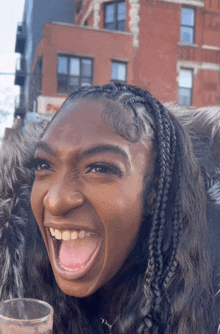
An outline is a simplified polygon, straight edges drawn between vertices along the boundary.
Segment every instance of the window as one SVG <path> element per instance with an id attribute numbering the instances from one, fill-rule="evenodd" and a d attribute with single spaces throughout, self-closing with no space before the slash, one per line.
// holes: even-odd
<path id="1" fill-rule="evenodd" d="M 190 106 L 192 103 L 192 97 L 193 79 L 193 70 L 189 69 L 181 69 L 179 75 L 179 105 L 186 106 Z"/>
<path id="2" fill-rule="evenodd" d="M 76 57 L 70 56 L 58 56 L 57 85 L 57 91 L 60 93 L 69 93 L 76 87 L 83 86 L 92 85 L 93 79 L 93 60 L 89 58 Z"/>
<path id="3" fill-rule="evenodd" d="M 126 82 L 126 63 L 113 61 L 112 63 L 111 72 L 111 80 L 114 81 Z"/>
<path id="4" fill-rule="evenodd" d="M 110 30 L 125 31 L 126 8 L 126 5 L 124 1 L 122 2 L 112 2 L 105 5 L 104 16 L 104 28 Z"/>
<path id="5" fill-rule="evenodd" d="M 77 15 L 81 12 L 82 8 L 82 0 L 78 0 L 76 4 L 76 13 Z"/>
<path id="6" fill-rule="evenodd" d="M 180 42 L 182 43 L 189 44 L 193 44 L 194 42 L 194 38 L 195 20 L 195 10 L 192 8 L 188 8 L 184 7 L 182 8 L 181 17 L 181 31 Z"/>

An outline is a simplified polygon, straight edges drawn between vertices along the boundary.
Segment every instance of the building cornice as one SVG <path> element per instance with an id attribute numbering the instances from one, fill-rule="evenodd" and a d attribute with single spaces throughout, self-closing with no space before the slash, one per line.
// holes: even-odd
<path id="1" fill-rule="evenodd" d="M 190 6 L 205 7 L 205 2 L 202 0 L 161 0 L 167 2 L 176 3 L 184 5 Z"/>
<path id="2" fill-rule="evenodd" d="M 76 25 L 68 23 L 58 22 L 49 22 L 49 24 L 51 24 L 63 26 L 67 26 L 79 29 L 91 30 L 103 32 L 107 33 L 116 34 L 132 36 L 133 34 L 129 32 L 119 31 L 113 30 L 101 29 L 88 26 L 82 25 Z"/>
<path id="3" fill-rule="evenodd" d="M 184 43 L 178 42 L 179 47 L 180 46 L 187 47 L 199 47 L 199 45 L 192 43 L 194 44 L 190 43 Z"/>
<path id="4" fill-rule="evenodd" d="M 184 61 L 181 60 L 177 61 L 177 73 L 179 73 L 179 72 L 182 68 L 193 69 L 195 75 L 197 74 L 199 70 L 205 70 L 216 71 L 220 71 L 220 65 L 215 63 L 200 62 L 190 61 Z"/>
<path id="5" fill-rule="evenodd" d="M 220 51 L 220 47 L 215 46 L 203 45 L 202 48 L 205 49 L 209 50 Z"/>

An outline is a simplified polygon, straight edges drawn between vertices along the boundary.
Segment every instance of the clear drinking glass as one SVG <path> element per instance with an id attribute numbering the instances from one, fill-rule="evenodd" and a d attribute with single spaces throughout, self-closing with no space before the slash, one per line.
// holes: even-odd
<path id="1" fill-rule="evenodd" d="M 52 306 L 45 302 L 38 300 L 34 299 L 22 298 L 13 299 L 4 301 L 0 303 L 0 334 L 52 334 L 53 318 L 53 310 Z"/>

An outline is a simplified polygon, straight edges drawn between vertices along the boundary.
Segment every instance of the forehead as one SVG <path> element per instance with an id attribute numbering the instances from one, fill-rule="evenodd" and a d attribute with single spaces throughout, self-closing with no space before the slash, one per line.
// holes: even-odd
<path id="1" fill-rule="evenodd" d="M 45 133 L 43 137 L 43 140 L 51 138 L 55 140 L 60 140 L 64 141 L 68 139 L 68 140 L 81 141 L 82 139 L 85 141 L 93 137 L 93 139 L 102 137 L 104 141 L 109 137 L 121 137 L 116 131 L 103 117 L 103 112 L 108 110 L 112 113 L 114 111 L 116 112 L 124 109 L 120 103 L 103 99 L 96 100 L 88 99 L 82 99 L 82 98 L 75 101 L 69 102 L 61 108 L 58 115 L 52 120 Z"/>
<path id="2" fill-rule="evenodd" d="M 120 103 L 103 99 L 98 100 L 80 99 L 79 100 L 66 104 L 52 121 L 46 131 L 42 139 L 55 153 L 60 161 L 70 161 L 74 157 L 81 157 L 85 152 L 101 146 L 111 147 L 111 152 L 113 152 L 112 146 L 114 149 L 114 153 L 123 152 L 123 157 L 126 157 L 131 168 L 140 171 L 144 172 L 146 168 L 152 161 L 152 136 L 147 137 L 143 140 L 133 143 L 115 131 L 117 130 L 103 118 L 103 111 L 112 112 L 119 110 L 123 112 L 124 107 Z M 96 152 L 97 155 L 100 151 Z"/>

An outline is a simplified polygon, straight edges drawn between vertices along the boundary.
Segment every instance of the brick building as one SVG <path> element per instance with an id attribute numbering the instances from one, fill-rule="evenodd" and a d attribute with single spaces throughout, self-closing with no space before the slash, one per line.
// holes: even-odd
<path id="1" fill-rule="evenodd" d="M 74 5 L 73 0 L 25 0 L 23 15 L 23 21 L 18 24 L 16 36 L 15 51 L 20 54 L 16 65 L 15 80 L 15 84 L 20 86 L 20 95 L 15 108 L 15 116 L 23 116 L 27 110 L 33 110 L 33 100 L 35 100 L 39 92 L 35 89 L 33 93 L 32 87 L 37 87 L 37 82 L 41 80 L 38 76 L 31 72 L 31 68 L 37 47 L 42 36 L 43 28 L 46 21 L 59 21 L 67 23 L 72 23 L 74 14 Z M 30 93 L 36 94 L 30 98 Z"/>
<path id="2" fill-rule="evenodd" d="M 75 86 L 94 84 L 100 85 L 113 80 L 118 80 L 147 89 L 160 100 L 164 103 L 171 102 L 198 107 L 210 105 L 220 105 L 220 0 L 120 0 L 116 1 L 102 0 L 78 0 L 75 4 L 75 16 L 73 20 L 74 24 L 59 22 L 45 22 L 43 33 L 35 53 L 31 71 L 32 75 L 39 79 L 32 82 L 29 95 L 29 110 L 35 105 L 38 112 L 47 113 L 52 113 L 56 111 L 67 96 Z"/>

